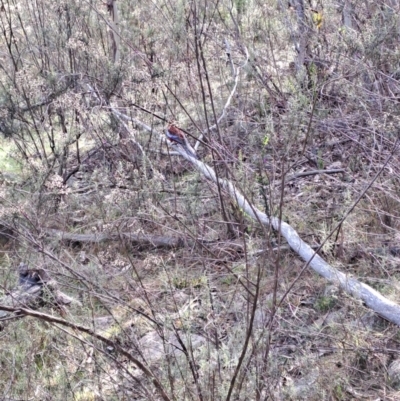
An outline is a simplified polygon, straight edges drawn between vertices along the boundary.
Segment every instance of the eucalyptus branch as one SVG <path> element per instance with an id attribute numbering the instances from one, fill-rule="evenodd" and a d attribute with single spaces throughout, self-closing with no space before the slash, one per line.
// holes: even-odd
<path id="1" fill-rule="evenodd" d="M 387 320 L 400 326 L 400 306 L 394 302 L 386 298 L 371 287 L 331 266 L 320 256 L 317 253 L 323 244 L 315 252 L 312 247 L 302 240 L 297 232 L 288 224 L 275 217 L 269 217 L 264 213 L 259 210 L 227 179 L 218 178 L 214 170 L 209 166 L 186 153 L 184 148 L 175 145 L 175 149 L 186 159 L 191 162 L 196 169 L 207 179 L 219 184 L 226 192 L 249 217 L 265 226 L 271 226 L 286 239 L 291 249 L 299 255 L 306 263 L 300 274 L 309 266 L 316 272 L 331 282 L 338 285 L 346 292 L 355 298 L 360 299 L 365 303 L 365 305 Z M 339 224 L 342 224 L 366 192 L 381 173 L 386 166 L 393 154 L 393 152 L 386 161 L 373 179 L 360 195 L 353 205 L 345 215 Z M 337 227 L 335 227 L 325 241 L 334 233 Z"/>

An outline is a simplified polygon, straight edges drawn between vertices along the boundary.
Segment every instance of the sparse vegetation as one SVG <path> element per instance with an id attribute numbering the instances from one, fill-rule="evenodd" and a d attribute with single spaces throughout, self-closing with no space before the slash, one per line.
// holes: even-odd
<path id="1" fill-rule="evenodd" d="M 357 2 L 343 1 L 312 2 L 243 0 L 208 2 L 162 1 L 54 2 L 39 0 L 34 3 L 0 2 L 0 170 L 0 296 L 0 394 L 6 399 L 64 400 L 356 400 L 399 400 L 399 328 L 374 313 L 361 302 L 307 268 L 279 234 L 252 218 L 219 186 L 205 178 L 163 135 L 168 122 L 176 122 L 203 162 L 214 169 L 218 177 L 232 181 L 256 208 L 289 224 L 312 246 L 334 267 L 368 284 L 394 303 L 400 303 L 398 294 L 400 221 L 399 216 L 400 37 L 400 1 Z M 21 299 L 29 280 L 41 290 Z M 21 272 L 21 261 L 29 266 L 29 272 Z M 373 182 L 361 200 L 357 198 Z"/>

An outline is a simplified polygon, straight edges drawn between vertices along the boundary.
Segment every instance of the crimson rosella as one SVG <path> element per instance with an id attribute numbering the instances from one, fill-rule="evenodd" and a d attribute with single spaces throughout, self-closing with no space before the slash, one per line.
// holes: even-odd
<path id="1" fill-rule="evenodd" d="M 174 144 L 177 144 L 182 146 L 190 156 L 197 158 L 196 152 L 195 151 L 191 146 L 187 140 L 185 135 L 184 134 L 180 129 L 173 124 L 169 124 L 166 130 L 166 135 L 169 140 Z"/>

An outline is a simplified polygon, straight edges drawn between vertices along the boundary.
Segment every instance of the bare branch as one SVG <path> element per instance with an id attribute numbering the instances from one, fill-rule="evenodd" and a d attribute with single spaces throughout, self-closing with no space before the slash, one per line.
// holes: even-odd
<path id="1" fill-rule="evenodd" d="M 17 308 L 0 304 L 0 310 L 27 316 L 31 316 L 50 323 L 62 325 L 62 326 L 71 328 L 78 331 L 89 335 L 116 349 L 119 353 L 123 355 L 141 370 L 145 374 L 147 378 L 151 380 L 153 384 L 159 392 L 163 400 L 170 401 L 170 399 L 161 384 L 153 373 L 142 363 L 117 342 L 97 333 L 93 330 L 87 327 L 54 316 L 39 312 L 26 308 Z"/>

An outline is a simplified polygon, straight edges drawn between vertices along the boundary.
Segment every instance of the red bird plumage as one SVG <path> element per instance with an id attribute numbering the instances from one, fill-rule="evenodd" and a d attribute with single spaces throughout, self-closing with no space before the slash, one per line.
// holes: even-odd
<path id="1" fill-rule="evenodd" d="M 197 158 L 196 152 L 195 151 L 191 146 L 187 140 L 185 135 L 184 134 L 180 129 L 173 124 L 169 124 L 166 130 L 166 135 L 167 137 L 172 143 L 177 144 L 182 146 L 190 156 Z"/>
<path id="2" fill-rule="evenodd" d="M 171 142 L 175 142 L 180 144 L 182 145 L 186 145 L 187 140 L 183 132 L 173 124 L 170 124 L 167 129 L 166 131 L 166 135 Z"/>

